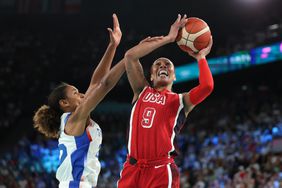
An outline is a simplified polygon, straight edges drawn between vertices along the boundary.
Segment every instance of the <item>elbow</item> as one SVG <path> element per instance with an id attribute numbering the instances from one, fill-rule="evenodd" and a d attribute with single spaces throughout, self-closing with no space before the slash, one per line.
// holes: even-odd
<path id="1" fill-rule="evenodd" d="M 205 94 L 206 92 L 209 96 L 211 94 L 214 89 L 214 82 L 212 81 L 208 83 L 204 86 Z"/>
<path id="2" fill-rule="evenodd" d="M 124 59 L 125 57 L 126 62 L 134 61 L 134 60 L 138 59 L 132 50 L 128 50 L 125 54 Z"/>
<path id="3" fill-rule="evenodd" d="M 209 79 L 208 81 L 201 84 L 200 83 L 200 87 L 203 93 L 207 94 L 205 95 L 207 96 L 211 94 L 214 88 L 214 84 L 213 79 Z"/>

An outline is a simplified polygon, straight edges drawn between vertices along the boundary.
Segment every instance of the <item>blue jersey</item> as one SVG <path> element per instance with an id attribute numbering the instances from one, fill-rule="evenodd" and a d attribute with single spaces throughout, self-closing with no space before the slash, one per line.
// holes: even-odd
<path id="1" fill-rule="evenodd" d="M 68 187 L 75 188 L 84 187 L 82 188 L 95 187 L 97 184 L 98 176 L 100 172 L 100 163 L 98 157 L 100 146 L 102 142 L 102 133 L 100 128 L 97 123 L 90 119 L 90 123 L 84 132 L 81 136 L 72 136 L 65 134 L 64 129 L 67 121 L 71 113 L 64 113 L 61 117 L 60 135 L 59 140 L 58 146 L 60 150 L 60 161 L 59 166 L 57 170 L 56 177 L 60 181 L 59 187 Z"/>

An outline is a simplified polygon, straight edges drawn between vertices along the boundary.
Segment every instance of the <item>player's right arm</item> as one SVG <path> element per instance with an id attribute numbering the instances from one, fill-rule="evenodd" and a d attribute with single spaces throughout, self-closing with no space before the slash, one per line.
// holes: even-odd
<path id="1" fill-rule="evenodd" d="M 178 17 L 174 23 L 172 24 L 168 35 L 164 36 L 156 37 L 149 38 L 151 37 L 149 37 L 142 41 L 137 45 L 132 48 L 126 52 L 125 57 L 125 65 L 128 78 L 132 89 L 134 93 L 133 103 L 136 99 L 137 99 L 140 93 L 143 89 L 148 83 L 145 78 L 143 70 L 141 65 L 139 59 L 150 53 L 156 49 L 164 45 L 175 41 L 178 31 L 181 28 L 186 24 L 187 20 L 185 14 L 181 19 L 181 15 L 178 15 Z"/>
<path id="2" fill-rule="evenodd" d="M 122 60 L 112 68 L 108 74 L 104 76 L 100 83 L 93 89 L 88 92 L 85 96 L 83 101 L 81 103 L 72 114 L 69 120 L 68 119 L 68 124 L 69 130 L 67 130 L 67 133 L 74 136 L 78 136 L 82 135 L 85 130 L 85 127 L 87 123 L 88 118 L 90 114 L 101 101 L 105 96 L 116 84 L 119 80 L 123 74 L 125 70 L 124 60 Z"/>
<path id="3" fill-rule="evenodd" d="M 197 104 L 201 103 L 204 99 L 210 95 L 213 90 L 214 86 L 214 83 L 212 75 L 206 59 L 206 56 L 210 53 L 213 42 L 212 37 L 211 38 L 209 44 L 206 48 L 202 49 L 199 53 L 188 52 L 190 56 L 194 57 L 198 62 L 199 70 L 199 85 L 195 87 L 188 92 L 183 94 L 184 98 L 185 115 L 187 117 L 189 113 Z"/>
<path id="4" fill-rule="evenodd" d="M 89 87 L 86 92 L 86 94 L 99 84 L 101 80 L 110 70 L 111 65 L 117 48 L 121 40 L 122 34 L 119 23 L 118 18 L 116 14 L 113 14 L 113 29 L 109 28 L 106 29 L 109 31 L 110 41 L 106 50 L 103 56 L 98 65 L 95 69 L 92 75 Z"/>

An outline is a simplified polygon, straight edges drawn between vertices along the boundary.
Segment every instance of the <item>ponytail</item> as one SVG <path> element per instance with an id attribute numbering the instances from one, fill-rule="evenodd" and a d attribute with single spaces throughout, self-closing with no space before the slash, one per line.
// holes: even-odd
<path id="1" fill-rule="evenodd" d="M 37 110 L 33 118 L 34 126 L 34 128 L 44 135 L 49 138 L 57 138 L 59 137 L 60 127 L 60 114 L 48 106 L 47 105 L 43 105 Z"/>
<path id="2" fill-rule="evenodd" d="M 34 128 L 44 135 L 49 138 L 59 138 L 60 128 L 60 118 L 63 113 L 63 112 L 60 107 L 59 101 L 66 98 L 66 94 L 65 90 L 67 86 L 70 86 L 66 83 L 62 83 L 56 87 L 51 93 L 48 98 L 48 105 L 44 105 L 39 108 L 35 113 L 35 114 L 33 118 Z"/>

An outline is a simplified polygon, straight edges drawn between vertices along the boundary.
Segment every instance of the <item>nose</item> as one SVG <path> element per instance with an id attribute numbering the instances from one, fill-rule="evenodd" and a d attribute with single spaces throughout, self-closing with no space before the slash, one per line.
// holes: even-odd
<path id="1" fill-rule="evenodd" d="M 161 63 L 160 68 L 167 68 L 166 64 L 162 64 Z"/>

